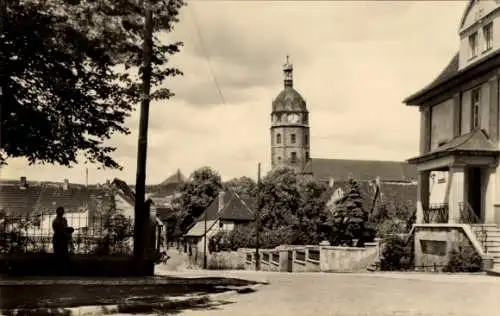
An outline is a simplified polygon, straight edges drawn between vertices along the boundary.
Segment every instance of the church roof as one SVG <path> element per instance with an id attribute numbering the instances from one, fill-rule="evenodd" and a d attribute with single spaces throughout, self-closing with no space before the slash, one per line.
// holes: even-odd
<path id="1" fill-rule="evenodd" d="M 305 168 L 305 173 L 311 174 L 317 179 L 321 181 L 329 181 L 330 177 L 337 181 L 347 181 L 350 175 L 358 181 L 370 181 L 380 177 L 381 182 L 410 182 L 415 180 L 417 172 L 415 167 L 405 162 L 396 161 L 360 160 L 332 159 L 324 159 L 312 158 L 307 164 Z"/>
<path id="2" fill-rule="evenodd" d="M 306 102 L 302 96 L 294 88 L 290 86 L 286 86 L 279 94 L 272 103 L 272 111 L 275 112 L 286 111 L 307 112 Z"/>
<path id="3" fill-rule="evenodd" d="M 187 179 L 182 173 L 179 168 L 175 173 L 171 175 L 160 184 L 161 185 L 173 184 L 177 184 L 184 183 Z"/>

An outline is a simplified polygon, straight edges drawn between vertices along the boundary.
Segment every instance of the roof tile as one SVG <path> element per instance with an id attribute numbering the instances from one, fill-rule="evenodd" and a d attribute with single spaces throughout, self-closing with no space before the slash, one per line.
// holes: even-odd
<path id="1" fill-rule="evenodd" d="M 337 181 L 347 181 L 351 174 L 357 181 L 368 181 L 376 179 L 378 176 L 384 182 L 410 182 L 416 180 L 416 168 L 406 162 L 392 161 L 351 160 L 337 159 L 320 159 L 314 158 L 306 165 L 305 172 L 310 173 L 317 179 L 321 181 L 329 181 L 330 177 Z"/>

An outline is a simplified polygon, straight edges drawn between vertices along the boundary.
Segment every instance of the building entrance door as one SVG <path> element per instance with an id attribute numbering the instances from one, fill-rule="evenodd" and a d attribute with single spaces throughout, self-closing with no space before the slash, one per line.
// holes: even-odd
<path id="1" fill-rule="evenodd" d="M 483 208 L 482 201 L 482 170 L 479 168 L 469 168 L 468 173 L 468 202 L 474 214 L 482 221 L 482 206 Z"/>

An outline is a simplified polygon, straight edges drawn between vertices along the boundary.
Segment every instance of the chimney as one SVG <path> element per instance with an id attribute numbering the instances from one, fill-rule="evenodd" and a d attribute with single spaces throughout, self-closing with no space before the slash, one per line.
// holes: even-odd
<path id="1" fill-rule="evenodd" d="M 329 187 L 332 188 L 334 187 L 334 184 L 335 182 L 333 177 L 330 177 L 329 180 Z"/>
<path id="2" fill-rule="evenodd" d="M 27 186 L 27 179 L 24 175 L 23 177 L 20 177 L 20 187 L 22 188 L 26 188 Z"/>
<path id="3" fill-rule="evenodd" d="M 63 190 L 66 191 L 69 189 L 69 181 L 68 179 L 64 179 L 63 186 Z"/>
<path id="4" fill-rule="evenodd" d="M 225 193 L 224 191 L 220 191 L 218 197 L 219 206 L 218 209 L 219 212 L 224 208 L 225 204 L 224 197 L 225 199 Z"/>

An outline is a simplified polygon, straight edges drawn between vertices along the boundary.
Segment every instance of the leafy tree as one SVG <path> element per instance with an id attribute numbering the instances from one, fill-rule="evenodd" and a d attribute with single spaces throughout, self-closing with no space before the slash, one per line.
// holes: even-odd
<path id="1" fill-rule="evenodd" d="M 222 182 L 219 173 L 213 170 L 209 167 L 203 167 L 194 171 L 187 182 L 183 183 L 180 188 L 180 197 L 179 206 L 181 209 L 182 215 L 181 224 L 181 230 L 184 231 L 195 221 L 212 202 L 217 196 L 222 187 Z"/>
<path id="2" fill-rule="evenodd" d="M 281 168 L 272 171 L 263 178 L 261 185 L 261 211 L 260 216 L 262 227 L 272 230 L 285 226 L 293 226 L 296 222 L 296 214 L 300 204 L 300 195 L 298 187 L 298 177 L 292 169 L 285 168 Z"/>
<path id="3" fill-rule="evenodd" d="M 326 204 L 328 200 L 327 191 L 327 185 L 313 178 L 308 177 L 300 179 L 299 191 L 301 197 L 298 209 L 296 214 L 297 222 L 294 231 L 295 233 L 294 244 L 318 244 L 321 240 L 321 226 L 327 219 L 328 215 L 326 207 Z"/>
<path id="4" fill-rule="evenodd" d="M 116 149 L 105 142 L 114 134 L 128 134 L 129 130 L 122 123 L 142 97 L 141 92 L 143 25 L 143 1 L 131 0 L 104 0 L 100 1 L 78 0 L 8 0 L 2 18 L 2 27 L 0 41 L 0 85 L 2 89 L 2 129 L 0 162 L 10 157 L 25 157 L 29 163 L 54 163 L 70 166 L 78 162 L 80 153 L 86 162 L 98 163 L 104 167 L 117 168 L 121 167 L 110 155 Z M 184 4 L 182 0 L 152 0 L 154 10 L 154 38 L 152 66 L 152 100 L 165 100 L 173 96 L 172 92 L 161 85 L 167 77 L 182 74 L 177 68 L 168 66 L 170 56 L 180 51 L 181 42 L 167 43 L 161 34 L 171 31 L 178 20 L 179 11 Z"/>
<path id="5" fill-rule="evenodd" d="M 257 190 L 257 185 L 255 181 L 249 177 L 243 176 L 244 177 L 236 178 L 232 179 L 223 184 L 223 187 L 227 190 L 231 190 L 240 196 L 243 200 L 253 200 L 256 198 Z"/>

